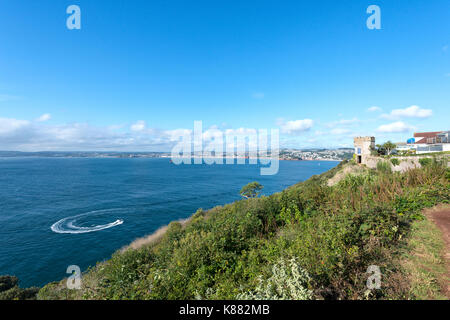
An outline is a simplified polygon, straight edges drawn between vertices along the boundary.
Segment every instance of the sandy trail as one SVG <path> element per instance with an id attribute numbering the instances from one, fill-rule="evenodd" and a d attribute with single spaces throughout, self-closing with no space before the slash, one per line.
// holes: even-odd
<path id="1" fill-rule="evenodd" d="M 446 264 L 447 272 L 446 279 L 450 279 L 450 206 L 439 206 L 432 209 L 427 212 L 428 217 L 435 223 L 442 233 L 443 239 L 445 243 L 445 250 L 444 257 Z M 443 289 L 444 293 L 449 300 L 450 298 L 450 284 L 447 280 L 446 283 L 443 283 Z"/>

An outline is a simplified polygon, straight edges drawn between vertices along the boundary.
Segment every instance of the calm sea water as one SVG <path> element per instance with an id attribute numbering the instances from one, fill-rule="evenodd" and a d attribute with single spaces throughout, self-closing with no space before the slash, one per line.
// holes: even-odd
<path id="1" fill-rule="evenodd" d="M 108 259 L 114 251 L 174 220 L 190 217 L 198 208 L 206 209 L 240 199 L 239 192 L 241 187 L 251 181 L 258 181 L 264 185 L 264 194 L 271 194 L 336 166 L 338 162 L 318 161 L 280 161 L 279 174 L 272 176 L 261 176 L 257 165 L 174 165 L 167 159 L 114 159 L 62 158 L 0 158 L 0 274 L 12 274 L 18 276 L 22 287 L 35 285 L 40 286 L 51 281 L 59 280 L 66 276 L 66 270 L 69 265 L 78 265 L 83 270 L 99 261 Z"/>

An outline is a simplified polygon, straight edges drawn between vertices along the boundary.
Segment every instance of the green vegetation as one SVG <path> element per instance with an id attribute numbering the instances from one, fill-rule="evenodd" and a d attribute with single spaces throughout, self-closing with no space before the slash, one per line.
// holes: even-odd
<path id="1" fill-rule="evenodd" d="M 377 164 L 377 170 L 382 173 L 386 174 L 390 174 L 392 171 L 391 165 L 386 161 L 378 161 Z"/>
<path id="2" fill-rule="evenodd" d="M 430 158 L 423 158 L 419 159 L 419 164 L 420 162 L 421 166 L 427 166 L 431 164 L 432 163 L 432 159 Z"/>
<path id="3" fill-rule="evenodd" d="M 390 155 L 393 149 L 394 150 L 396 148 L 396 144 L 392 143 L 391 141 L 387 141 L 387 142 L 382 145 L 382 146 L 386 152 L 388 156 L 389 155 Z"/>
<path id="4" fill-rule="evenodd" d="M 450 151 L 436 152 L 427 153 L 423 153 L 417 154 L 418 153 L 407 151 L 409 152 L 401 152 L 400 154 L 403 156 L 419 157 L 424 156 L 433 156 L 433 157 L 450 155 Z"/>
<path id="5" fill-rule="evenodd" d="M 393 158 L 390 160 L 393 165 L 396 166 L 400 164 L 400 163 L 399 159 L 395 158 Z"/>
<path id="6" fill-rule="evenodd" d="M 446 270 L 445 262 L 442 254 L 444 250 L 444 244 L 442 236 L 435 224 L 427 219 L 413 221 L 409 237 L 401 247 L 400 252 L 400 263 L 405 271 L 410 288 L 410 293 L 413 298 L 421 300 L 434 299 L 446 299 L 441 290 L 441 285 L 447 285 L 450 280 L 445 278 Z"/>
<path id="7" fill-rule="evenodd" d="M 288 261 L 288 267 L 283 259 L 282 259 L 272 267 L 272 274 L 269 279 L 264 280 L 260 276 L 259 283 L 254 292 L 238 294 L 237 298 L 243 300 L 309 300 L 313 298 L 313 292 L 307 288 L 308 283 L 311 280 L 307 272 L 301 268 L 295 258 Z"/>
<path id="8" fill-rule="evenodd" d="M 251 182 L 243 187 L 240 192 L 240 195 L 245 198 L 254 198 L 259 196 L 261 191 L 263 188 L 263 187 L 260 183 L 256 182 Z"/>
<path id="9" fill-rule="evenodd" d="M 392 151 L 396 148 L 396 144 L 395 144 L 390 141 L 388 141 L 381 145 L 378 144 L 377 146 L 377 150 L 378 154 L 383 155 L 387 155 L 387 156 L 391 155 Z"/>
<path id="10" fill-rule="evenodd" d="M 227 299 L 397 299 L 420 297 L 407 279 L 407 273 L 398 260 L 399 247 L 409 238 L 414 227 L 423 222 L 422 209 L 440 203 L 450 203 L 448 171 L 442 163 L 434 162 L 420 169 L 412 169 L 402 174 L 390 171 L 390 163 L 357 175 L 349 175 L 331 187 L 326 182 L 346 166 L 354 166 L 345 162 L 327 172 L 271 196 L 253 197 L 206 211 L 198 210 L 186 224 L 171 223 L 162 238 L 143 247 L 115 253 L 110 260 L 101 263 L 84 273 L 82 290 L 67 290 L 62 283 L 50 283 L 40 291 L 38 297 L 44 299 Z M 381 289 L 367 290 L 367 268 L 371 265 L 379 266 L 383 275 Z"/>
<path id="11" fill-rule="evenodd" d="M 411 229 L 411 234 L 404 248 L 402 248 L 401 253 L 403 258 L 400 262 L 408 276 L 410 287 L 411 296 L 419 300 L 438 299 L 446 299 L 441 290 L 440 279 L 445 278 L 446 269 L 444 260 L 442 256 L 444 245 L 441 234 L 434 223 L 426 219 L 413 222 Z M 450 279 L 444 279 L 441 284 L 446 285 Z"/>
<path id="12" fill-rule="evenodd" d="M 40 288 L 35 287 L 24 289 L 18 287 L 19 280 L 16 276 L 11 276 L 5 275 L 7 276 L 0 276 L 0 300 L 32 300 L 36 299 L 36 296 Z"/>

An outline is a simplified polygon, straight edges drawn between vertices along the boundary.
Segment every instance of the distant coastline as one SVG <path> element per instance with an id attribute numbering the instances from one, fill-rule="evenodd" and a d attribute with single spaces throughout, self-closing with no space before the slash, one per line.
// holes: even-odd
<path id="1" fill-rule="evenodd" d="M 0 151 L 0 158 L 35 157 L 62 158 L 173 158 L 171 152 L 143 152 L 89 151 L 46 151 L 32 152 L 10 151 Z M 297 149 L 280 149 L 278 158 L 279 160 L 298 161 L 339 161 L 351 159 L 353 153 L 353 149 L 345 148 L 337 149 L 307 149 L 303 150 Z M 232 158 L 239 159 L 271 159 L 270 154 L 261 154 L 257 158 L 254 154 L 246 152 L 242 154 L 230 154 L 216 155 L 192 154 L 187 157 L 194 158 L 205 158 L 214 159 L 219 158 L 228 159 Z"/>

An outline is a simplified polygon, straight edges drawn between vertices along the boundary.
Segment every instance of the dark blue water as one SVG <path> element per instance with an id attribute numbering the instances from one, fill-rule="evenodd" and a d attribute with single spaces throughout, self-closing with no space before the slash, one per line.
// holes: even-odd
<path id="1" fill-rule="evenodd" d="M 278 175 L 261 177 L 259 167 L 255 165 L 172 165 L 168 159 L 119 159 L 57 158 L 0 158 L 0 274 L 12 274 L 18 276 L 22 287 L 35 285 L 40 286 L 51 281 L 59 280 L 66 276 L 66 270 L 69 265 L 78 265 L 83 270 L 99 261 L 109 258 L 113 252 L 136 239 L 149 234 L 173 220 L 190 217 L 198 208 L 206 209 L 240 199 L 239 192 L 241 187 L 251 181 L 258 181 L 264 185 L 264 194 L 271 194 L 334 167 L 338 162 L 316 161 L 281 161 Z M 58 231 L 79 232 L 84 233 L 56 233 L 50 229 L 55 222 L 68 217 L 72 217 L 63 222 Z M 98 231 L 88 232 L 95 226 L 109 224 L 119 220 L 124 223 Z"/>

